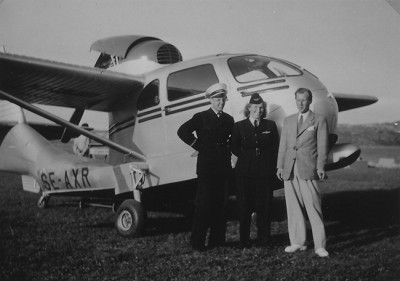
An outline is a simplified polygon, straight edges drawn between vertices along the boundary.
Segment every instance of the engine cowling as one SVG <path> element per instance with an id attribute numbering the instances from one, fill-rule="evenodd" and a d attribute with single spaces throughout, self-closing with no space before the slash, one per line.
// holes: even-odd
<path id="1" fill-rule="evenodd" d="M 128 35 L 126 36 L 119 36 L 104 38 L 93 43 L 90 49 L 101 53 L 95 65 L 95 67 L 107 69 L 108 68 L 115 67 L 124 63 L 131 62 L 135 62 L 139 63 L 144 61 L 150 64 L 156 64 L 160 66 L 167 64 L 171 64 L 182 61 L 182 56 L 179 50 L 173 45 L 154 37 L 135 35 Z"/>

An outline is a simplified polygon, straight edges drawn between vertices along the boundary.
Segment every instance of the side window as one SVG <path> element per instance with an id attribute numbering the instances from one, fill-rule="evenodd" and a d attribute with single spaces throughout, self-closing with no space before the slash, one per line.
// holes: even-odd
<path id="1" fill-rule="evenodd" d="M 168 78 L 167 84 L 168 90 L 167 96 L 169 101 L 173 101 L 206 92 L 207 88 L 214 84 L 219 82 L 213 66 L 209 64 L 187 69 L 177 72 L 171 74 Z"/>
<path id="2" fill-rule="evenodd" d="M 159 80 L 154 80 L 144 88 L 138 100 L 137 105 L 138 110 L 143 110 L 157 105 L 160 103 L 159 94 Z"/>

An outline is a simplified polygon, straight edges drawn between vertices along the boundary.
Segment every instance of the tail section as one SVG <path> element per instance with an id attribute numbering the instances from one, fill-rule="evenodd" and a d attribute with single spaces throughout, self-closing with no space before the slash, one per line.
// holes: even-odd
<path id="1" fill-rule="evenodd" d="M 65 151 L 56 147 L 27 124 L 22 123 L 15 126 L 11 129 L 5 137 L 0 147 L 0 170 L 13 172 L 28 176 L 23 178 L 24 189 L 31 189 L 32 192 L 37 192 L 39 184 L 42 191 L 48 194 L 52 193 L 65 194 L 71 195 L 76 194 L 82 195 L 86 193 L 93 195 L 93 191 L 103 191 L 108 190 L 113 194 L 117 194 L 135 191 L 139 183 L 144 176 L 142 169 L 148 169 L 142 166 L 138 168 L 136 164 L 146 164 L 142 162 L 138 163 L 132 162 L 120 165 L 113 166 L 103 162 L 75 155 Z M 140 181 L 136 179 L 140 177 Z"/>
<path id="2" fill-rule="evenodd" d="M 0 101 L 0 117 L 1 123 L 12 124 L 20 123 L 24 123 L 26 122 L 26 118 L 22 108 L 14 104 L 7 101 L 1 100 Z"/>
<path id="3" fill-rule="evenodd" d="M 4 138 L 13 126 L 17 124 L 18 123 L 22 123 L 26 122 L 25 114 L 24 113 L 22 109 L 18 106 L 7 101 L 1 100 L 0 101 L 0 144 L 1 144 Z"/>
<path id="4" fill-rule="evenodd" d="M 3 170 L 28 175 L 34 176 L 37 165 L 38 167 L 42 163 L 46 163 L 45 159 L 50 155 L 69 154 L 57 149 L 47 140 L 28 125 L 23 123 L 21 123 L 13 127 L 4 138 L 0 147 L 0 170 Z"/>

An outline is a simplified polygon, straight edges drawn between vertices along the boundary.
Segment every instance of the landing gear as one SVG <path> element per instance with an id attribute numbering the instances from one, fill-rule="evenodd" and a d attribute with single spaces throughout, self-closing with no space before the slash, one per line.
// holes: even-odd
<path id="1" fill-rule="evenodd" d="M 78 204 L 80 209 L 83 209 L 87 207 L 88 206 L 88 202 L 84 199 L 82 199 L 78 202 L 80 203 Z"/>
<path id="2" fill-rule="evenodd" d="M 145 213 L 143 209 L 141 204 L 137 201 L 132 199 L 129 199 L 124 201 L 118 208 L 116 214 L 115 226 L 119 234 L 124 237 L 135 237 L 139 236 L 143 228 L 145 217 Z"/>
<path id="3" fill-rule="evenodd" d="M 47 208 L 48 206 L 48 204 L 50 197 L 48 194 L 42 193 L 42 194 L 37 203 L 37 206 L 41 209 Z"/>

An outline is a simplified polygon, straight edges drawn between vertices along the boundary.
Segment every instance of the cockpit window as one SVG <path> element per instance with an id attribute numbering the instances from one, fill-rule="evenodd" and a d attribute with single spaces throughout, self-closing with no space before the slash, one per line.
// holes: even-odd
<path id="1" fill-rule="evenodd" d="M 254 56 L 246 56 L 236 57 L 229 59 L 228 64 L 231 71 L 234 77 L 238 82 L 243 83 L 251 82 L 260 80 L 269 79 L 288 76 L 297 76 L 302 74 L 301 71 L 286 63 L 280 61 L 265 57 L 253 55 Z"/>

